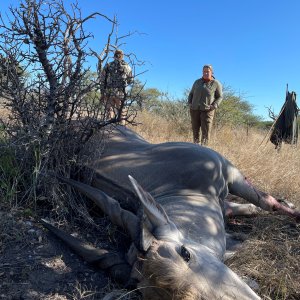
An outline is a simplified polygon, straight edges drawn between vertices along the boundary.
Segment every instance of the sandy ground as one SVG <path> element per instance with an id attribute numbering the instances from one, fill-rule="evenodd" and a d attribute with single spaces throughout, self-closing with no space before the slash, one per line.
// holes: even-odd
<path id="1" fill-rule="evenodd" d="M 18 214 L 7 214 L 1 213 L 0 250 L 0 299 L 49 299 L 54 300 L 77 299 L 101 299 L 109 285 L 109 280 L 103 271 L 95 269 L 81 260 L 78 256 L 74 254 L 57 239 L 49 233 L 37 222 L 33 218 L 29 217 L 18 216 Z"/>

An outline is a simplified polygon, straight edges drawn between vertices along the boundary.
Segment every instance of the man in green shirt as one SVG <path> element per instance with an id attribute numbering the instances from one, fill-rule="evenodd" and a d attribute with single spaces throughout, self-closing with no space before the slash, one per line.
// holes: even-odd
<path id="1" fill-rule="evenodd" d="M 201 129 L 201 145 L 207 145 L 209 141 L 212 128 L 213 120 L 216 110 L 220 104 L 222 100 L 222 86 L 220 82 L 214 78 L 213 73 L 213 69 L 211 65 L 204 65 L 202 78 L 196 80 L 193 85 L 188 97 L 188 103 L 190 108 L 191 122 L 192 123 L 193 139 L 194 143 L 199 143 L 200 127 Z"/>

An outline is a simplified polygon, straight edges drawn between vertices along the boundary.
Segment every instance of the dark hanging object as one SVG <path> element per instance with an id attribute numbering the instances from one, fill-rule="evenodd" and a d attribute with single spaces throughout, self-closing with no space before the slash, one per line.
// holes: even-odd
<path id="1" fill-rule="evenodd" d="M 280 148 L 282 142 L 289 144 L 297 144 L 298 136 L 298 131 L 299 131 L 298 127 L 297 120 L 299 109 L 296 103 L 296 93 L 291 91 L 291 93 L 287 91 L 286 98 L 285 102 L 282 108 L 279 116 L 276 120 L 270 137 L 270 141 L 277 147 L 275 148 Z"/>

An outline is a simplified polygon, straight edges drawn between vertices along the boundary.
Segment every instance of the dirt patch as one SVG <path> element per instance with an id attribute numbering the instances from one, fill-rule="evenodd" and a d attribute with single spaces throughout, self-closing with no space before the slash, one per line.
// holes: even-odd
<path id="1" fill-rule="evenodd" d="M 0 284 L 0 299 L 49 299 L 54 300 L 77 299 L 101 299 L 106 292 L 112 288 L 108 278 L 103 271 L 95 269 L 81 260 L 78 256 L 74 254 L 47 231 L 43 229 L 41 225 L 32 218 L 28 217 L 23 217 L 16 213 L 6 214 L 2 212 L 0 215 Z"/>

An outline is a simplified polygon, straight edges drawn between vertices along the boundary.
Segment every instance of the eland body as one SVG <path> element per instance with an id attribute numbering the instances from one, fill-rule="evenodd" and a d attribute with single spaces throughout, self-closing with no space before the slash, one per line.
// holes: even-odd
<path id="1" fill-rule="evenodd" d="M 256 189 L 242 174 L 239 170 L 220 154 L 208 148 L 189 143 L 175 142 L 156 144 L 150 144 L 133 131 L 124 127 L 118 127 L 111 132 L 104 151 L 99 160 L 95 159 L 88 165 L 96 172 L 92 186 L 68 179 L 61 179 L 78 189 L 87 196 L 95 201 L 110 218 L 112 222 L 124 228 L 131 237 L 133 244 L 125 258 L 120 258 L 122 262 L 117 265 L 104 260 L 108 255 L 101 252 L 95 253 L 93 249 L 85 250 L 84 246 L 78 246 L 76 241 L 68 241 L 69 237 L 47 223 L 43 222 L 45 226 L 62 238 L 76 251 L 90 262 L 99 262 L 99 256 L 104 262 L 100 267 L 106 268 L 113 275 L 136 278 L 144 299 L 261 299 L 258 295 L 235 273 L 223 263 L 226 247 L 226 236 L 224 218 L 226 214 L 247 213 L 256 212 L 260 209 L 286 214 L 299 220 L 300 216 L 299 212 L 283 205 L 271 196 Z M 128 211 L 120 205 L 125 194 L 117 191 L 132 191 L 134 190 L 143 208 L 136 211 Z M 225 199 L 229 192 L 243 198 L 251 203 L 239 206 L 228 203 Z M 105 187 L 105 182 L 110 182 L 111 192 Z M 118 274 L 118 266 L 123 266 L 122 272 Z"/>

